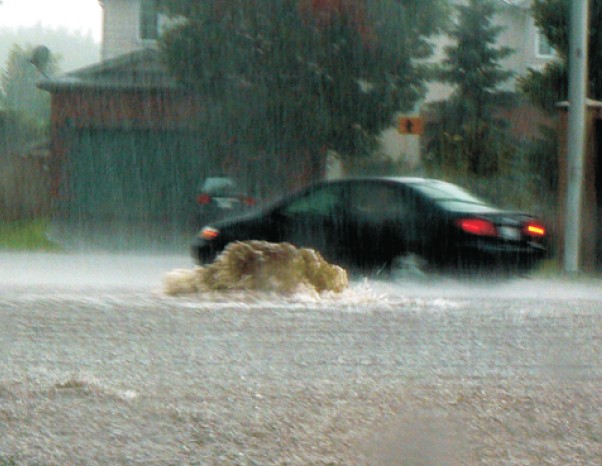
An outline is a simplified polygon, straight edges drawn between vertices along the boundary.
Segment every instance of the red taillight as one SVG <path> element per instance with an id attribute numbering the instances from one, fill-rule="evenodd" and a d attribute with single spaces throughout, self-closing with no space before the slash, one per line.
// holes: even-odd
<path id="1" fill-rule="evenodd" d="M 532 221 L 527 223 L 524 227 L 524 233 L 530 236 L 535 237 L 542 237 L 546 235 L 546 229 L 544 225 L 538 222 Z"/>
<path id="2" fill-rule="evenodd" d="M 218 237 L 219 235 L 219 230 L 216 229 L 211 227 L 204 227 L 199 234 L 200 237 L 206 240 L 212 240 Z"/>
<path id="3" fill-rule="evenodd" d="M 244 205 L 249 207 L 254 206 L 257 204 L 257 200 L 255 198 L 249 197 L 242 197 L 241 201 Z"/>
<path id="4" fill-rule="evenodd" d="M 211 203 L 211 196 L 207 194 L 200 194 L 197 198 L 197 203 L 200 205 L 207 205 Z"/>
<path id="5" fill-rule="evenodd" d="M 497 236 L 497 230 L 494 224 L 488 220 L 476 218 L 467 218 L 465 219 L 461 219 L 457 221 L 457 224 L 464 232 L 480 236 Z"/>

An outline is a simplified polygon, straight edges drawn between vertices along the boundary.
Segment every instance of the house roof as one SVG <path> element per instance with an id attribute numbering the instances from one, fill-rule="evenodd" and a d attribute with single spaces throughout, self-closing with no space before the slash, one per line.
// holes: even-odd
<path id="1" fill-rule="evenodd" d="M 42 80 L 38 84 L 39 88 L 52 92 L 74 89 L 126 89 L 130 90 L 173 89 L 179 89 L 177 81 L 169 72 L 162 60 L 157 50 L 148 48 L 126 54 L 55 77 Z"/>

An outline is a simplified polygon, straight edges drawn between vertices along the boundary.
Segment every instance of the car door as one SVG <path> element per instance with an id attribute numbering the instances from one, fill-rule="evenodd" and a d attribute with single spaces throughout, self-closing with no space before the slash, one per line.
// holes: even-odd
<path id="1" fill-rule="evenodd" d="M 398 183 L 391 183 L 380 181 L 366 181 L 352 185 L 349 190 L 349 226 L 354 247 L 361 262 L 366 263 L 386 263 L 398 256 L 411 252 L 420 245 L 420 234 L 418 227 L 419 210 L 416 196 Z"/>
<path id="2" fill-rule="evenodd" d="M 344 252 L 341 247 L 347 241 L 340 241 L 345 235 L 346 216 L 344 212 L 347 212 L 345 190 L 342 184 L 335 183 L 318 186 L 294 198 L 276 210 L 274 217 L 279 240 L 289 242 L 299 247 L 308 247 L 317 250 L 328 260 L 335 261 L 339 260 Z"/>

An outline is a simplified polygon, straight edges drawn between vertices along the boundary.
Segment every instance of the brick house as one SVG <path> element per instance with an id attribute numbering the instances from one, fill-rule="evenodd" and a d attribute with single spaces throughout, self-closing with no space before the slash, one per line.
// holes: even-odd
<path id="1" fill-rule="evenodd" d="M 191 165 L 201 171 L 203 163 L 209 165 L 212 161 L 198 157 L 204 147 L 191 118 L 202 109 L 202 100 L 180 88 L 164 67 L 154 46 L 159 30 L 159 20 L 153 0 L 99 0 L 103 10 L 102 62 L 39 83 L 39 87 L 51 93 L 51 194 L 55 202 L 55 214 L 74 220 L 95 219 L 105 221 L 112 219 L 157 220 L 180 222 L 188 213 L 197 175 Z"/>
<path id="2" fill-rule="evenodd" d="M 197 156 L 203 145 L 190 118 L 201 110 L 202 104 L 197 97 L 180 88 L 164 69 L 154 49 L 143 49 L 119 56 L 54 79 L 45 80 L 38 85 L 51 93 L 51 149 L 52 195 L 56 199 L 58 210 L 67 216 L 104 218 L 115 217 L 178 217 L 184 213 L 172 210 L 172 205 L 182 205 L 182 199 L 194 194 L 186 192 L 186 187 L 194 182 L 189 163 L 191 159 L 202 161 Z"/>
<path id="3" fill-rule="evenodd" d="M 74 220 L 129 220 L 185 224 L 196 215 L 195 196 L 200 183 L 205 177 L 224 173 L 239 178 L 245 184 L 260 184 L 253 194 L 266 199 L 299 186 L 319 176 L 320 168 L 304 162 L 310 159 L 299 154 L 274 160 L 263 154 L 247 154 L 228 139 L 212 146 L 202 137 L 202 118 L 219 109 L 219 103 L 210 104 L 179 86 L 162 63 L 155 44 L 164 20 L 157 13 L 155 0 L 100 0 L 104 12 L 102 54 L 102 62 L 39 83 L 39 87 L 51 93 L 51 160 L 52 194 L 57 215 Z M 260 170 L 271 175 L 258 181 Z"/>

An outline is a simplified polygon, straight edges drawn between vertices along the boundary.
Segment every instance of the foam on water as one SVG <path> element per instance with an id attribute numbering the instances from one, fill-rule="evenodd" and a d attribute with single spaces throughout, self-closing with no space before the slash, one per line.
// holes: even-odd
<path id="1" fill-rule="evenodd" d="M 139 394 L 135 391 L 130 389 L 125 390 L 116 388 L 104 383 L 96 377 L 84 374 L 62 376 L 51 386 L 55 390 L 70 390 L 68 389 L 89 391 L 95 394 L 107 396 L 124 401 L 131 401 L 137 398 Z"/>
<path id="2" fill-rule="evenodd" d="M 392 310 L 410 307 L 418 309 L 427 309 L 437 312 L 442 310 L 460 308 L 463 300 L 440 298 L 412 297 L 396 290 L 395 286 L 383 287 L 382 283 L 366 278 L 349 282 L 348 288 L 340 292 L 324 291 L 320 293 L 307 287 L 288 294 L 258 290 L 224 290 L 200 292 L 196 291 L 180 294 L 176 303 L 180 307 L 210 311 L 218 311 L 222 309 L 258 310 L 269 308 L 282 307 L 291 310 L 318 309 L 351 312 L 371 312 L 376 309 L 383 310 Z"/>
<path id="3" fill-rule="evenodd" d="M 264 241 L 231 242 L 212 264 L 194 269 L 177 269 L 167 274 L 164 280 L 164 289 L 166 294 L 173 295 L 196 293 L 204 293 L 237 290 L 275 292 L 285 295 L 292 295 L 300 292 L 305 293 L 341 292 L 348 287 L 348 276 L 345 270 L 324 260 L 317 251 L 306 248 L 298 248 L 288 243 L 272 243 Z"/>
<path id="4" fill-rule="evenodd" d="M 83 372 L 73 373 L 50 369 L 39 365 L 37 368 L 30 368 L 26 374 L 20 373 L 13 374 L 13 382 L 4 381 L 0 387 L 16 395 L 22 390 L 52 392 L 75 391 L 89 394 L 101 397 L 108 397 L 118 400 L 127 402 L 135 400 L 139 395 L 136 390 L 119 388 L 105 382 L 99 378 L 90 374 Z"/>
<path id="5" fill-rule="evenodd" d="M 173 296 L 189 295 L 200 302 L 186 302 L 186 307 L 218 309 L 220 305 L 241 308 L 273 306 L 285 306 L 289 309 L 317 308 L 370 309 L 375 306 L 391 308 L 407 305 L 411 302 L 403 295 L 392 293 L 388 290 L 376 291 L 369 280 L 363 279 L 350 288 L 347 272 L 342 268 L 327 262 L 314 250 L 295 247 L 287 243 L 271 243 L 262 241 L 233 242 L 211 265 L 189 269 L 174 269 L 165 276 L 163 290 L 166 295 Z M 446 299 L 437 299 L 432 305 L 438 308 L 448 308 L 450 304 Z"/>

